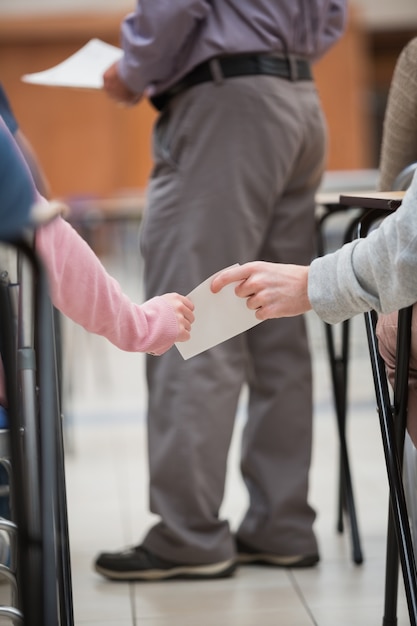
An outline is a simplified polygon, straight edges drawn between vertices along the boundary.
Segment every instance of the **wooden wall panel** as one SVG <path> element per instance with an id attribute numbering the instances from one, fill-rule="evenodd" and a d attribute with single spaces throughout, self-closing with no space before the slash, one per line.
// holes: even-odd
<path id="1" fill-rule="evenodd" d="M 344 35 L 335 45 L 317 64 L 314 72 L 317 86 L 323 105 L 329 129 L 329 141 L 328 170 L 344 170 L 368 168 L 372 166 L 371 146 L 373 142 L 373 126 L 370 117 L 370 66 L 368 52 L 368 39 L 359 17 L 351 11 L 349 25 Z"/>
<path id="2" fill-rule="evenodd" d="M 43 70 L 60 62 L 72 54 L 94 36 L 118 46 L 121 15 L 107 16 L 83 15 L 77 17 L 41 18 L 13 20 L 2 20 L 0 24 L 0 79 L 6 88 L 14 110 L 22 128 L 34 146 L 51 184 L 53 195 L 109 195 L 121 189 L 144 187 L 151 168 L 150 149 L 151 128 L 155 115 L 149 104 L 144 102 L 135 107 L 127 108 L 116 105 L 101 92 L 45 87 L 23 83 L 20 78 L 23 74 Z"/>

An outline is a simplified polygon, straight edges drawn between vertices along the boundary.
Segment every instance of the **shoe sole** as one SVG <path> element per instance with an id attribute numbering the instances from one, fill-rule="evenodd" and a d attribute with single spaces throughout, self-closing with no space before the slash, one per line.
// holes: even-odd
<path id="1" fill-rule="evenodd" d="M 297 556 L 291 556 L 287 557 L 281 556 L 271 555 L 263 553 L 255 553 L 251 554 L 247 553 L 239 553 L 237 557 L 238 563 L 242 565 L 266 565 L 287 568 L 303 568 L 312 567 L 319 562 L 319 555 Z"/>
<path id="2" fill-rule="evenodd" d="M 174 579 L 192 579 L 205 580 L 223 578 L 231 576 L 236 569 L 237 565 L 235 559 L 222 562 L 210 565 L 192 566 L 180 566 L 171 568 L 167 570 L 157 569 L 142 571 L 120 571 L 109 570 L 99 565 L 95 564 L 95 570 L 102 575 L 112 580 L 127 581 L 158 581 Z"/>

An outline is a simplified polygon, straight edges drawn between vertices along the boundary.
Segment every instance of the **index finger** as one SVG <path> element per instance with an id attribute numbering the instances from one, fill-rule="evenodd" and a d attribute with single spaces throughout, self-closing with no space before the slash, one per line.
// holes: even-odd
<path id="1" fill-rule="evenodd" d="M 238 266 L 222 270 L 216 274 L 211 283 L 211 289 L 213 293 L 217 293 L 225 286 L 234 282 L 239 282 L 248 278 L 249 272 L 247 268 L 243 266 Z"/>

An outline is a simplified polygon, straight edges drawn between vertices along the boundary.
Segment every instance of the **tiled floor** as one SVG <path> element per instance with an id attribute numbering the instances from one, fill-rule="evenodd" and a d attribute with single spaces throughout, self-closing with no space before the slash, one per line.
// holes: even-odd
<path id="1" fill-rule="evenodd" d="M 354 320 L 351 354 L 348 435 L 360 531 L 365 560 L 361 566 L 352 564 L 349 529 L 339 535 L 335 528 L 338 475 L 338 443 L 322 326 L 314 315 L 309 315 L 315 374 L 315 430 L 310 499 L 317 511 L 316 530 L 320 545 L 321 563 L 313 570 L 288 571 L 258 567 L 242 567 L 232 579 L 207 582 L 175 582 L 136 584 L 107 582 L 93 571 L 92 562 L 99 551 L 136 543 L 153 521 L 147 505 L 146 435 L 144 417 L 146 398 L 144 383 L 143 356 L 122 353 L 99 338 L 86 335 L 81 329 L 69 325 L 65 328 L 67 368 L 72 388 L 66 395 L 67 484 L 75 618 L 76 626 L 312 626 L 378 626 L 382 624 L 387 506 L 387 484 L 362 319 Z M 243 396 L 230 456 L 226 495 L 221 513 L 236 526 L 247 498 L 237 471 L 239 439 L 245 413 Z M 123 258 L 116 263 L 111 259 L 110 268 L 133 296 L 140 298 L 139 278 Z M 409 623 L 400 579 L 399 625 Z"/>

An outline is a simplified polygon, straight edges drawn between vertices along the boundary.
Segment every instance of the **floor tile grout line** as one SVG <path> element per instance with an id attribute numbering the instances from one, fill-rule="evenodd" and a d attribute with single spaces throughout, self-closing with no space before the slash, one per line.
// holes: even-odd
<path id="1" fill-rule="evenodd" d="M 299 584 L 294 573 L 291 569 L 288 569 L 287 572 L 288 577 L 300 601 L 306 612 L 310 618 L 313 625 L 315 626 L 319 626 L 319 625 L 315 618 L 313 613 L 308 604 L 306 600 Z"/>
<path id="2" fill-rule="evenodd" d="M 129 594 L 131 610 L 132 622 L 132 626 L 138 626 L 138 621 L 136 613 L 135 594 L 135 584 L 133 583 L 129 583 Z"/>

